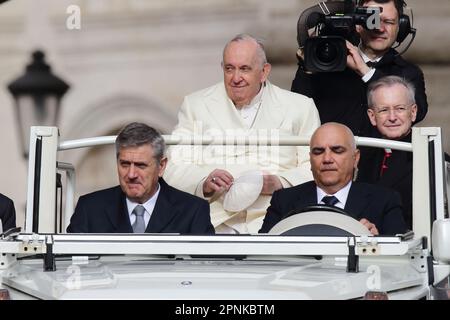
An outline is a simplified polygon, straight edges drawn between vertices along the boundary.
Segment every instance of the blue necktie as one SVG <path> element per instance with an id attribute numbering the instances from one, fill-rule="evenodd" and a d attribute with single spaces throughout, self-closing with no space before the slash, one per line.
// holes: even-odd
<path id="1" fill-rule="evenodd" d="M 135 233 L 144 233 L 146 228 L 145 223 L 144 217 L 145 209 L 142 205 L 137 205 L 133 211 L 133 215 L 134 213 L 136 217 L 136 219 L 132 226 L 134 234 Z"/>
<path id="2" fill-rule="evenodd" d="M 340 201 L 334 196 L 324 196 L 322 199 L 322 201 L 325 205 L 330 206 L 334 206 Z"/>

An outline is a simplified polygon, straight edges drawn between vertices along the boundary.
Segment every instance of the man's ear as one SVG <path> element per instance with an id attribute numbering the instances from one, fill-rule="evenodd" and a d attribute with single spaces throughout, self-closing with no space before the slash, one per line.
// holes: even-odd
<path id="1" fill-rule="evenodd" d="M 159 165 L 159 169 L 158 176 L 161 177 L 162 177 L 164 173 L 168 162 L 168 158 L 166 157 L 164 157 L 160 160 Z"/>
<path id="2" fill-rule="evenodd" d="M 417 115 L 417 106 L 415 103 L 412 107 L 411 112 L 411 119 L 413 123 L 416 119 Z"/>
<path id="3" fill-rule="evenodd" d="M 356 149 L 354 153 L 354 168 L 357 169 L 359 163 L 360 157 L 360 150 L 358 149 Z"/>
<path id="4" fill-rule="evenodd" d="M 262 70 L 263 74 L 261 81 L 263 83 L 267 80 L 271 70 L 271 64 L 267 63 L 265 63 Z"/>
<path id="5" fill-rule="evenodd" d="M 370 121 L 372 125 L 373 126 L 375 127 L 377 123 L 376 121 L 375 112 L 373 109 L 369 108 L 368 107 L 367 112 L 368 116 Z"/>

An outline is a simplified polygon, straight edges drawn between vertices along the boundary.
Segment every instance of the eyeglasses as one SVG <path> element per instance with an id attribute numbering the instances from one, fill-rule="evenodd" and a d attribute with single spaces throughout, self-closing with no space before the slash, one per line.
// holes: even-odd
<path id="1" fill-rule="evenodd" d="M 409 105 L 399 105 L 392 107 L 375 107 L 373 108 L 375 112 L 376 113 L 381 116 L 386 116 L 393 112 L 397 115 L 403 115 L 410 110 L 410 108 L 413 104 Z"/>

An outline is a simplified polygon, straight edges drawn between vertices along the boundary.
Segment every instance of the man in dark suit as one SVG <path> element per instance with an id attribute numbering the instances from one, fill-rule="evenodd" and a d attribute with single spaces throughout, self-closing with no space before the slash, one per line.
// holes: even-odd
<path id="1" fill-rule="evenodd" d="M 388 76 L 371 83 L 368 90 L 368 101 L 369 109 L 367 110 L 371 123 L 378 131 L 383 138 L 406 142 L 411 142 L 411 127 L 417 115 L 417 107 L 414 97 L 414 88 L 411 82 L 396 76 Z M 392 188 L 400 193 L 404 210 L 403 209 L 404 218 L 408 228 L 412 229 L 412 153 L 404 151 L 378 148 L 361 147 L 361 160 L 358 167 L 359 168 L 357 181 L 373 183 Z"/>
<path id="2" fill-rule="evenodd" d="M 406 232 L 406 229 L 402 214 L 402 209 L 400 197 L 397 193 L 379 186 L 362 183 L 352 182 L 353 174 L 358 165 L 359 157 L 359 151 L 356 147 L 354 138 L 350 129 L 342 124 L 334 123 L 327 123 L 318 128 L 313 135 L 310 144 L 310 162 L 314 180 L 294 187 L 276 191 L 273 195 L 270 206 L 267 211 L 260 233 L 268 232 L 275 224 L 287 216 L 291 210 L 298 210 L 310 205 L 319 204 L 325 204 L 343 209 L 352 217 L 360 221 L 374 235 L 382 234 L 389 235 Z"/>
<path id="3" fill-rule="evenodd" d="M 194 234 L 214 234 L 214 229 L 210 221 L 209 206 L 208 202 L 195 196 L 178 190 L 168 185 L 162 178 L 168 159 L 164 156 L 165 146 L 163 138 L 156 130 L 141 123 L 131 123 L 121 130 L 116 140 L 116 149 L 118 173 L 120 185 L 115 187 L 95 192 L 82 196 L 79 200 L 67 231 L 74 233 L 169 233 Z"/>
<path id="4" fill-rule="evenodd" d="M 403 14 L 404 0 L 359 0 L 358 5 L 382 7 L 381 18 L 381 28 L 377 30 L 368 30 L 360 26 L 356 26 L 361 42 L 357 48 L 347 41 L 348 54 L 347 59 L 347 68 L 340 72 L 325 72 L 311 73 L 305 70 L 302 57 L 299 57 L 299 67 L 292 84 L 291 90 L 313 98 L 319 112 L 321 123 L 332 122 L 342 123 L 349 127 L 356 136 L 376 136 L 376 130 L 372 129 L 367 114 L 367 102 L 366 93 L 368 84 L 387 75 L 396 75 L 407 79 L 413 83 L 416 89 L 415 98 L 418 107 L 415 124 L 424 119 L 428 109 L 423 73 L 418 66 L 403 59 L 392 47 L 398 41 L 397 37 L 399 33 L 399 18 Z"/>
<path id="5" fill-rule="evenodd" d="M 0 194 L 0 220 L 2 224 L 3 231 L 7 231 L 7 230 L 15 227 L 16 226 L 16 222 L 15 209 L 13 201 L 7 197 L 2 194 Z"/>

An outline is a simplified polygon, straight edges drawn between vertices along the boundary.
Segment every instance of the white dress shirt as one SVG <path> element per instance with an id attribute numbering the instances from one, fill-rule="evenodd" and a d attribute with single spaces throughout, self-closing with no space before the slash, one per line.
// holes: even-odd
<path id="1" fill-rule="evenodd" d="M 358 46 L 358 49 L 359 53 L 364 61 L 366 63 L 370 61 L 375 63 L 380 61 L 382 58 L 383 57 L 379 57 L 373 60 L 372 60 L 362 51 L 360 46 Z M 372 77 L 374 74 L 376 70 L 375 68 L 371 68 L 370 71 L 365 74 L 362 78 L 362 79 L 364 82 L 368 82 Z"/>
<path id="2" fill-rule="evenodd" d="M 160 186 L 158 182 L 158 186 L 157 190 L 153 196 L 148 200 L 145 203 L 141 204 L 145 209 L 144 216 L 145 226 L 147 227 L 155 206 L 160 190 Z M 126 197 L 126 201 L 130 222 L 132 226 L 136 219 L 136 215 L 132 213 L 135 208 L 140 203 L 136 203 L 131 201 L 127 198 Z"/>
<path id="3" fill-rule="evenodd" d="M 242 119 L 242 120 L 248 129 L 250 129 L 253 125 L 255 121 L 257 115 L 262 102 L 262 95 L 264 87 L 264 84 L 263 84 L 258 94 L 254 97 L 250 103 L 250 104 L 242 106 L 240 109 L 237 109 Z"/>
<path id="4" fill-rule="evenodd" d="M 322 200 L 324 196 L 332 196 L 336 197 L 338 201 L 335 205 L 335 206 L 339 208 L 344 209 L 352 182 L 351 180 L 346 186 L 334 194 L 328 194 L 318 187 L 316 187 L 317 195 L 317 203 L 321 204 L 325 204 L 322 201 Z"/>

